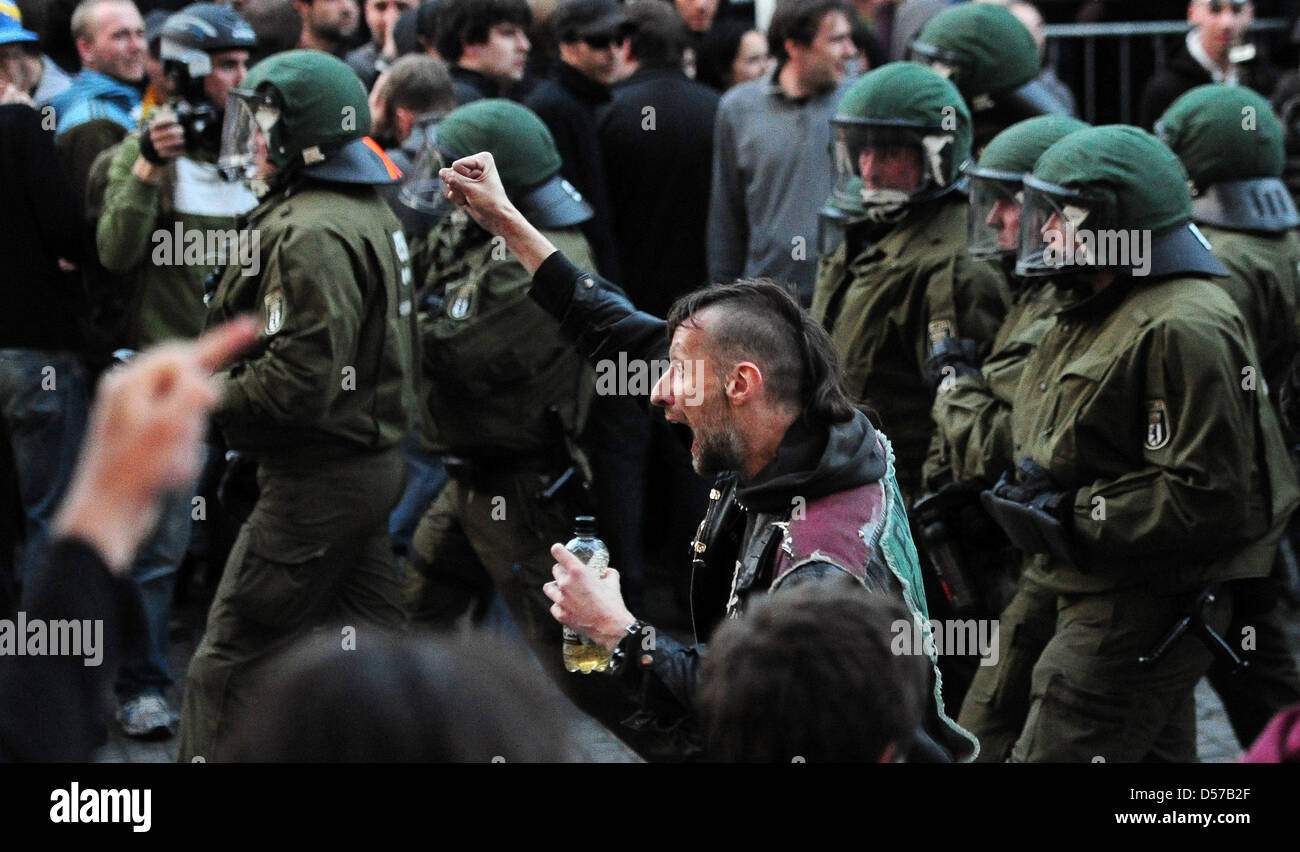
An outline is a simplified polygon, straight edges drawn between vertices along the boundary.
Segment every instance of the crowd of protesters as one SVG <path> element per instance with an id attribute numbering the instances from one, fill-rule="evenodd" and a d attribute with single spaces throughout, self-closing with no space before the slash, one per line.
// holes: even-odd
<path id="1" fill-rule="evenodd" d="M 1286 527 L 1295 503 L 1294 428 L 1299 281 L 1250 257 L 1300 269 L 1290 190 L 1300 185 L 1300 77 L 1285 39 L 1252 39 L 1248 26 L 1266 4 L 1223 0 L 1151 4 L 1154 17 L 1190 24 L 1167 63 L 1131 92 L 1143 138 L 1097 136 L 1098 147 L 1164 143 L 1173 172 L 1150 207 L 1177 207 L 1192 181 L 1187 215 L 1128 222 L 1161 234 L 1186 224 L 1206 245 L 1157 245 L 1156 277 L 1242 282 L 1205 309 L 1223 329 L 1246 329 L 1242 364 L 1258 364 L 1269 402 L 1225 413 L 1243 445 L 1239 476 L 1216 479 L 1180 410 L 1196 382 L 1132 402 L 1144 419 L 1130 452 L 1087 430 L 1065 450 L 1042 442 L 1066 420 L 1033 420 L 1025 392 L 1001 394 L 999 380 L 1059 373 L 1076 429 L 1119 360 L 1048 363 L 1055 336 L 1091 322 L 1105 335 L 1120 285 L 1081 276 L 1030 287 L 1019 216 L 1000 238 L 997 199 L 980 209 L 982 186 L 1017 184 L 1021 205 L 1039 154 L 1081 132 L 1082 75 L 1068 49 L 1049 64 L 1043 21 L 1119 19 L 1126 4 L 859 0 L 252 0 L 190 4 L 168 0 L 0 0 L 0 232 L 10 270 L 0 291 L 0 617 L 106 618 L 112 651 L 102 672 L 40 659 L 0 660 L 0 759 L 85 760 L 105 737 L 98 694 L 111 688 L 126 736 L 181 739 L 182 760 L 555 760 L 567 757 L 563 712 L 537 678 L 545 676 L 649 760 L 1076 760 L 1078 741 L 1128 759 L 1187 759 L 1190 686 L 1205 674 L 1224 698 L 1242 746 L 1264 760 L 1296 759 L 1283 708 L 1300 702 L 1300 681 L 1282 626 L 1300 585 Z M 1129 670 L 1056 652 L 1070 632 L 1066 601 L 1104 608 L 1125 641 L 1154 644 L 1187 609 L 1211 634 L 1260 629 L 1248 683 L 1187 635 L 1165 660 L 1179 680 L 1142 710 L 1105 691 Z M 1211 567 L 1126 588 L 1114 567 L 1185 559 L 1166 515 L 1220 511 L 1226 493 L 1260 512 L 1239 518 L 1242 540 Z M 973 617 L 1004 620 L 1003 665 L 899 650 L 897 626 Z M 1089 467 L 1189 480 L 1161 514 L 1092 531 L 1097 494 L 1123 513 L 1125 489 L 1082 480 Z M 1273 125 L 1263 168 L 1201 152 L 1211 137 L 1208 104 Z M 177 708 L 169 637 L 175 601 L 215 598 Z M 961 536 L 968 560 L 1015 565 L 1000 594 L 980 577 L 977 607 L 961 601 L 942 535 Z M 553 545 L 593 513 L 616 570 L 599 576 Z M 612 653 L 611 674 L 565 673 L 560 650 L 571 628 Z M 962 491 L 965 520 L 983 504 L 1008 535 L 977 555 L 978 528 L 924 512 Z M 1088 173 L 1082 152 L 1063 165 L 1086 187 L 1115 193 L 1113 225 L 1134 209 L 1122 175 Z M 1147 308 L 1164 344 L 1206 324 Z M 1051 725 L 1051 704 L 1082 702 L 1080 731 Z M 1277 207 L 1271 219 L 1234 220 L 1241 197 Z M 504 622 L 515 643 L 449 632 Z M 1030 535 L 1000 514 L 1010 502 L 1033 515 Z M 1151 722 L 1149 736 L 1110 734 L 1123 719 Z M 1171 597 L 1144 609 L 1136 602 L 1159 583 Z M 980 224 L 1003 243 L 979 256 Z M 17 701 L 19 683 L 38 684 L 34 703 Z M 527 718 L 507 708 L 519 696 L 538 711 Z M 1130 372 L 1159 373 L 1160 354 Z"/>

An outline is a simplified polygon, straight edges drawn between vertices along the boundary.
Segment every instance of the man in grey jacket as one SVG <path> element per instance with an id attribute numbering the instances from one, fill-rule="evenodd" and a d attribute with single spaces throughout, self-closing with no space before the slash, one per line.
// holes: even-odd
<path id="1" fill-rule="evenodd" d="M 840 0 L 782 0 L 769 26 L 769 45 L 779 64 L 771 76 L 735 87 L 720 102 L 714 134 L 714 159 L 707 236 L 710 279 L 726 282 L 741 277 L 769 277 L 790 288 L 806 308 L 810 304 L 817 263 L 817 214 L 832 186 L 823 152 L 829 151 L 831 117 L 855 49 L 850 37 L 851 9 Z"/>

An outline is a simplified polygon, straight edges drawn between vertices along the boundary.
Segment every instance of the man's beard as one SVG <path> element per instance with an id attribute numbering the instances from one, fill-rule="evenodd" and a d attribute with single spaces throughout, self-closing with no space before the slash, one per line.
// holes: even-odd
<path id="1" fill-rule="evenodd" d="M 695 437 L 697 451 L 693 460 L 693 467 L 697 474 L 708 475 L 731 471 L 743 471 L 744 444 L 733 423 L 728 421 L 715 431 L 708 433 L 696 432 Z"/>

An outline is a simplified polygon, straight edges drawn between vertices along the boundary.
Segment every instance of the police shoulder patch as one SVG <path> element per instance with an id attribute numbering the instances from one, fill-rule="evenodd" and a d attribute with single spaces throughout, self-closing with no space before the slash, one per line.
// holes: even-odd
<path id="1" fill-rule="evenodd" d="M 927 324 L 927 335 L 932 346 L 945 338 L 953 336 L 953 330 L 951 321 L 946 319 L 940 319 L 931 321 Z"/>
<path id="2" fill-rule="evenodd" d="M 463 320 L 472 317 L 476 313 L 477 303 L 477 285 L 471 282 L 462 285 L 455 289 L 449 296 L 446 303 L 446 314 L 450 319 Z"/>
<path id="3" fill-rule="evenodd" d="M 264 298 L 264 313 L 265 317 L 264 332 L 267 336 L 272 336 L 283 328 L 285 316 L 286 306 L 282 290 L 276 290 L 266 294 Z"/>
<path id="4" fill-rule="evenodd" d="M 1145 449 L 1153 451 L 1164 448 L 1168 443 L 1171 437 L 1171 428 L 1166 405 L 1163 400 L 1155 399 L 1146 401 L 1146 433 L 1144 445 Z"/>

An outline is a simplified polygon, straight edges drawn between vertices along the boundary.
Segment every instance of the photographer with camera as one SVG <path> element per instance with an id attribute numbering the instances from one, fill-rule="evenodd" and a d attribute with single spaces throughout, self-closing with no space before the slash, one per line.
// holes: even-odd
<path id="1" fill-rule="evenodd" d="M 224 182 L 215 166 L 221 143 L 222 114 L 228 91 L 242 83 L 256 36 L 246 21 L 228 7 L 197 2 L 172 15 L 163 26 L 160 53 L 174 95 L 120 145 L 112 159 L 96 236 L 101 263 L 126 284 L 128 312 L 125 346 L 137 350 L 162 341 L 197 338 L 205 322 L 204 281 L 224 265 L 259 264 L 257 246 L 249 233 L 236 232 L 235 217 L 256 206 L 256 196 L 242 185 Z M 168 670 L 167 631 L 177 570 L 189 546 L 193 492 L 174 493 L 165 501 L 157 530 L 138 553 L 131 572 L 141 591 L 149 631 L 143 647 L 130 649 L 118 680 L 119 720 L 128 736 L 165 738 L 175 731 L 176 717 L 164 701 L 163 690 L 171 681 Z"/>

